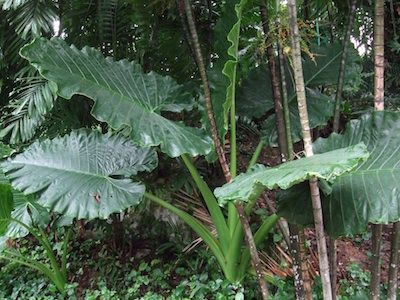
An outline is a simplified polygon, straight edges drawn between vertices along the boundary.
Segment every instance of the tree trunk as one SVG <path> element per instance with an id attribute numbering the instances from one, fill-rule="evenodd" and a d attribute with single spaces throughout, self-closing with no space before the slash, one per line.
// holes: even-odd
<path id="1" fill-rule="evenodd" d="M 312 141 L 307 109 L 304 80 L 301 59 L 300 37 L 298 28 L 297 19 L 296 0 L 288 0 L 289 23 L 292 41 L 292 56 L 295 78 L 298 107 L 302 129 L 304 147 L 307 158 L 308 157 L 313 155 Z M 323 296 L 325 300 L 332 300 L 332 295 L 327 250 L 324 230 L 322 208 L 318 185 L 318 181 L 315 177 L 309 181 L 313 211 L 319 257 L 319 265 L 323 291 Z"/>
<path id="2" fill-rule="evenodd" d="M 393 223 L 392 238 L 391 253 L 389 269 L 388 296 L 389 300 L 396 300 L 398 291 L 398 265 L 400 253 L 400 222 Z"/>
<path id="3" fill-rule="evenodd" d="M 339 132 L 340 118 L 341 106 L 344 83 L 346 68 L 346 62 L 350 43 L 350 39 L 354 21 L 357 0 L 352 0 L 350 10 L 350 14 L 348 20 L 347 28 L 343 43 L 343 50 L 341 58 L 340 68 L 339 73 L 337 89 L 336 93 L 334 118 L 333 127 L 334 132 Z"/>
<path id="4" fill-rule="evenodd" d="M 329 260 L 329 264 L 331 279 L 332 295 L 332 299 L 334 300 L 336 299 L 337 287 L 337 246 L 336 239 L 329 236 L 328 241 L 328 248 L 329 254 L 328 256 Z"/>
<path id="5" fill-rule="evenodd" d="M 375 11 L 374 34 L 374 61 L 375 67 L 374 90 L 374 98 L 375 110 L 379 111 L 384 110 L 384 0 L 376 0 L 375 5 Z"/>
<path id="6" fill-rule="evenodd" d="M 374 32 L 374 68 L 375 72 L 374 83 L 374 104 L 375 110 L 379 111 L 384 110 L 384 0 L 376 0 L 375 3 Z M 382 225 L 378 224 L 372 224 L 372 250 L 371 273 L 371 299 L 376 300 L 380 300 L 380 272 L 381 274 L 380 257 L 381 243 Z"/>
<path id="7" fill-rule="evenodd" d="M 380 300 L 380 275 L 381 271 L 380 258 L 381 242 L 382 228 L 382 224 L 372 224 L 372 246 L 371 253 L 372 251 L 371 266 L 371 287 L 370 285 L 371 299 L 374 300 Z"/>
<path id="8" fill-rule="evenodd" d="M 237 203 L 236 206 L 239 216 L 241 222 L 245 233 L 245 238 L 249 248 L 251 256 L 252 264 L 255 270 L 256 276 L 261 290 L 262 298 L 265 300 L 269 298 L 268 288 L 262 272 L 261 260 L 260 260 L 252 232 L 246 215 L 242 205 L 239 203 Z"/>
<path id="9" fill-rule="evenodd" d="M 178 11 L 179 17 L 184 35 L 187 46 L 196 64 L 197 64 L 197 59 L 194 53 L 194 48 L 189 30 L 186 20 L 185 11 L 185 5 L 183 0 L 176 0 L 176 4 Z"/>
<path id="10" fill-rule="evenodd" d="M 210 122 L 212 138 L 215 145 L 221 167 L 224 173 L 225 178 L 227 182 L 231 181 L 231 174 L 222 146 L 218 133 L 212 106 L 210 89 L 205 66 L 201 50 L 191 5 L 189 0 L 184 0 L 186 14 L 197 61 L 203 85 L 207 115 Z M 261 262 L 256 247 L 253 235 L 251 231 L 249 223 L 243 207 L 240 203 L 235 204 L 239 217 L 240 221 L 244 230 L 246 242 L 249 248 L 253 267 L 254 267 L 261 291 L 263 300 L 268 299 L 268 288 L 263 276 Z"/>
<path id="11" fill-rule="evenodd" d="M 284 118 L 286 133 L 286 143 L 288 148 L 287 153 L 288 151 L 288 160 L 292 160 L 294 156 L 293 144 L 291 132 L 290 111 L 289 112 L 288 96 L 285 70 L 284 55 L 282 49 L 281 41 L 279 39 L 278 42 L 278 53 L 280 73 L 281 82 L 282 90 L 283 106 Z"/>
<path id="12" fill-rule="evenodd" d="M 350 7 L 350 13 L 348 18 L 348 22 L 343 44 L 343 49 L 340 66 L 339 73 L 338 82 L 335 100 L 335 107 L 333 125 L 333 132 L 339 132 L 342 97 L 343 92 L 345 75 L 346 69 L 346 62 L 350 43 L 350 39 L 354 21 L 356 8 L 356 4 L 357 0 L 352 0 Z M 336 239 L 332 238 L 329 238 L 329 262 L 331 275 L 332 295 L 332 299 L 335 300 L 336 298 L 337 284 L 337 250 Z"/>
<path id="13" fill-rule="evenodd" d="M 227 182 L 229 182 L 231 178 L 229 167 L 227 163 L 225 155 L 218 133 L 215 119 L 212 106 L 210 89 L 204 61 L 202 54 L 198 36 L 196 28 L 192 9 L 189 0 L 184 0 L 186 16 L 188 21 L 189 29 L 192 38 L 192 42 L 194 49 L 195 55 L 201 78 L 203 85 L 204 96 L 207 115 L 210 125 L 212 138 L 215 145 L 216 150 L 220 164 Z"/>
<path id="14" fill-rule="evenodd" d="M 307 257 L 306 244 L 306 240 L 305 236 L 304 231 L 303 229 L 298 228 L 297 234 L 298 232 L 299 250 L 299 254 L 301 266 L 301 271 L 304 289 L 304 293 L 305 297 L 306 300 L 312 300 L 312 287 L 311 280 L 309 272 L 309 267 Z"/>
<path id="15" fill-rule="evenodd" d="M 332 6 L 332 1 L 330 0 L 326 0 L 327 5 L 327 9 L 328 15 L 330 26 L 330 43 L 333 43 L 334 41 L 334 30 L 335 26 L 334 25 L 333 14 L 331 4 Z"/>
<path id="16" fill-rule="evenodd" d="M 279 147 L 281 154 L 286 161 L 288 157 L 288 147 L 286 139 L 286 134 L 284 118 L 283 111 L 283 106 L 282 101 L 281 88 L 278 74 L 278 68 L 272 44 L 270 42 L 266 50 L 267 52 L 268 64 L 271 77 L 272 90 L 273 94 L 275 111 L 276 123 L 278 134 L 278 141 Z M 260 7 L 262 25 L 265 37 L 272 36 L 269 30 L 269 24 L 268 9 L 267 5 L 263 4 Z"/>

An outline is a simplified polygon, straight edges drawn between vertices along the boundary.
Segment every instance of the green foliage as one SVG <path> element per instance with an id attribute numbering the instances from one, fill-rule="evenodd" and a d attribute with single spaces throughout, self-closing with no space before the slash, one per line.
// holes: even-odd
<path id="1" fill-rule="evenodd" d="M 215 27 L 215 44 L 214 49 L 218 57 L 210 73 L 210 82 L 212 93 L 213 108 L 219 132 L 222 142 L 228 129 L 228 117 L 229 111 L 235 101 L 236 79 L 236 72 L 238 60 L 239 41 L 241 20 L 243 11 L 248 0 L 234 0 L 227 2 L 223 8 L 222 15 Z"/>
<path id="2" fill-rule="evenodd" d="M 334 100 L 330 97 L 321 93 L 316 89 L 306 88 L 307 108 L 309 115 L 309 120 L 310 128 L 314 128 L 326 125 L 331 117 L 334 107 Z M 300 122 L 297 101 L 296 99 L 292 99 L 289 103 L 289 113 L 290 117 L 292 138 L 293 142 L 299 142 L 302 138 L 302 130 Z M 277 146 L 277 132 L 275 114 L 266 120 L 263 124 L 262 133 L 262 137 L 272 146 Z"/>
<path id="3" fill-rule="evenodd" d="M 364 115 L 359 119 L 350 121 L 343 134 L 334 134 L 326 139 L 318 139 L 314 144 L 315 153 L 323 153 L 327 151 L 335 151 L 342 147 L 354 145 L 360 142 L 365 143 L 370 153 L 370 157 L 352 172 L 339 176 L 330 188 L 331 192 L 323 198 L 323 205 L 327 232 L 333 236 L 347 235 L 365 232 L 368 222 L 384 224 L 400 221 L 399 208 L 399 191 L 397 178 L 400 170 L 399 154 L 400 148 L 397 133 L 400 127 L 400 114 L 396 112 L 375 112 L 371 114 Z M 309 191 L 300 186 L 285 194 L 280 210 L 281 215 L 296 223 L 311 223 L 311 208 L 309 204 Z M 300 209 L 303 213 L 301 220 L 296 218 L 293 209 Z M 295 200 L 297 205 L 288 204 Z M 305 190 L 300 193 L 301 187 Z"/>
<path id="4" fill-rule="evenodd" d="M 7 108 L 13 110 L 8 115 L 1 123 L 2 130 L 0 132 L 0 138 L 3 138 L 10 133 L 9 143 L 16 144 L 29 141 L 34 135 L 38 127 L 43 123 L 45 115 L 52 109 L 55 101 L 57 99 L 56 88 L 54 84 L 40 77 L 29 77 L 20 80 L 20 83 L 10 95 L 11 100 Z"/>
<path id="5" fill-rule="evenodd" d="M 74 271 L 73 276 L 77 278 L 84 278 L 85 272 L 94 272 L 92 277 L 88 278 L 87 286 L 82 290 L 77 283 L 67 284 L 65 293 L 69 299 L 131 299 L 168 299 L 172 300 L 195 299 L 229 299 L 236 300 L 244 297 L 252 299 L 259 296 L 256 292 L 256 282 L 250 277 L 245 279 L 248 288 L 244 289 L 240 284 L 232 284 L 225 279 L 220 279 L 222 275 L 216 265 L 215 258 L 209 256 L 208 252 L 199 249 L 194 253 L 182 254 L 170 261 L 151 258 L 141 259 L 132 258 L 124 264 L 102 241 L 87 240 L 72 246 L 79 252 L 72 252 L 69 256 L 69 269 Z M 61 296 L 53 284 L 49 283 L 42 277 L 34 273 L 27 272 L 17 265 L 10 263 L 0 268 L 0 298 L 15 299 L 34 297 L 38 299 L 57 299 Z M 46 259 L 43 250 L 28 243 L 24 242 L 21 248 L 22 253 L 36 260 Z M 96 259 L 93 258 L 93 247 L 101 247 L 96 250 Z M 91 257 L 86 260 L 83 267 L 81 257 Z M 172 249 L 174 253 L 179 253 L 179 249 Z"/>
<path id="6" fill-rule="evenodd" d="M 347 148 L 338 149 L 330 152 L 296 160 L 285 163 L 273 168 L 269 168 L 262 165 L 257 165 L 251 169 L 246 173 L 240 175 L 224 186 L 215 190 L 215 194 L 221 204 L 231 201 L 244 201 L 248 202 L 257 199 L 265 189 L 274 189 L 276 188 L 287 189 L 296 184 L 314 177 L 333 182 L 337 177 L 354 169 L 361 162 L 368 158 L 369 154 L 365 145 L 361 143 Z"/>
<path id="7" fill-rule="evenodd" d="M 332 116 L 334 111 L 334 100 L 329 96 L 320 92 L 318 88 L 322 86 L 326 88 L 337 85 L 342 47 L 339 43 L 319 47 L 314 45 L 310 49 L 312 56 L 304 55 L 303 64 L 310 128 L 326 125 Z M 247 77 L 242 81 L 238 90 L 237 104 L 239 115 L 254 118 L 258 118 L 263 116 L 274 107 L 274 102 L 272 92 L 270 75 L 266 65 L 262 65 L 252 69 Z M 285 64 L 285 69 L 289 99 L 290 120 L 292 128 L 292 138 L 294 142 L 301 140 L 302 136 L 293 78 L 289 66 Z M 358 55 L 354 49 L 350 49 L 350 53 L 348 61 L 348 67 L 346 70 L 345 85 L 346 89 L 354 91 L 358 89 L 361 81 L 360 73 L 361 69 Z M 269 145 L 277 146 L 277 135 L 275 114 L 271 114 L 266 120 L 263 125 L 263 130 L 262 134 Z"/>
<path id="8" fill-rule="evenodd" d="M 9 146 L 4 144 L 1 141 L 0 144 L 0 159 L 2 159 L 9 156 L 12 152 L 13 151 Z"/>
<path id="9" fill-rule="evenodd" d="M 31 1 L 26 1 L 21 5 L 14 5 L 15 9 L 11 14 L 11 24 L 15 29 L 19 36 L 24 39 L 39 36 L 43 33 L 47 33 L 52 32 L 52 26 L 57 17 L 56 12 L 56 7 L 54 2 L 50 0 L 29 0 Z M 6 6 L 7 2 L 3 5 Z"/>
<path id="10" fill-rule="evenodd" d="M 64 98 L 69 99 L 76 94 L 84 95 L 94 100 L 95 104 L 91 112 L 96 119 L 107 122 L 113 129 L 119 129 L 124 126 L 129 126 L 131 130 L 131 139 L 142 146 L 147 147 L 160 145 L 161 150 L 173 158 L 185 153 L 195 156 L 209 153 L 211 149 L 210 138 L 206 136 L 204 132 L 196 128 L 187 127 L 181 123 L 171 121 L 161 116 L 161 112 L 179 112 L 192 107 L 190 92 L 186 93 L 172 78 L 158 75 L 152 72 L 146 74 L 138 64 L 123 61 L 115 62 L 109 58 L 105 59 L 99 51 L 88 47 L 79 50 L 73 46 L 69 47 L 62 39 L 47 40 L 43 39 L 38 39 L 21 50 L 22 56 L 28 59 L 39 71 L 46 78 L 56 83 L 58 87 L 58 94 Z"/>
<path id="11" fill-rule="evenodd" d="M 0 236 L 4 234 L 9 224 L 9 220 L 11 216 L 11 212 L 13 208 L 13 200 L 12 191 L 10 185 L 2 183 L 0 183 Z"/>
<path id="12" fill-rule="evenodd" d="M 363 270 L 357 263 L 351 263 L 347 268 L 348 278 L 340 281 L 341 286 L 340 290 L 340 294 L 346 295 L 339 298 L 341 300 L 360 299 L 367 299 L 369 296 L 368 289 L 370 285 L 370 274 Z"/>
<path id="13" fill-rule="evenodd" d="M 146 189 L 141 183 L 132 181 L 129 177 L 135 175 L 141 171 L 152 171 L 157 165 L 157 156 L 153 150 L 139 148 L 130 141 L 119 135 L 103 135 L 98 132 L 91 132 L 82 130 L 73 132 L 67 136 L 34 143 L 23 153 L 18 155 L 2 164 L 14 188 L 21 190 L 26 194 L 40 193 L 38 200 L 39 204 L 63 215 L 79 219 L 106 218 L 112 213 L 121 211 L 140 202 Z"/>
<path id="14" fill-rule="evenodd" d="M 179 243 L 173 242 L 173 248 L 168 249 L 179 256 L 167 259 L 164 252 L 154 251 L 160 253 L 160 258 L 149 257 L 144 259 L 132 258 L 126 262 L 120 260 L 107 246 L 102 240 L 92 240 L 88 239 L 72 245 L 74 251 L 69 254 L 69 268 L 71 275 L 79 280 L 85 278 L 89 281 L 72 282 L 66 286 L 65 294 L 68 299 L 146 299 L 150 300 L 157 299 L 181 300 L 188 299 L 217 299 L 230 300 L 247 299 L 258 299 L 259 295 L 256 290 L 256 282 L 253 277 L 245 277 L 244 285 L 232 284 L 221 278 L 222 274 L 216 266 L 215 258 L 211 257 L 207 251 L 198 248 L 194 253 L 182 254 L 177 247 Z M 34 272 L 28 272 L 22 267 L 13 263 L 9 263 L 0 267 L 0 299 L 42 299 L 47 300 L 60 299 L 61 296 L 54 285 L 41 276 Z M 340 281 L 339 299 L 343 300 L 354 299 L 364 299 L 368 292 L 369 274 L 357 265 L 353 264 L 347 267 L 347 278 Z M 294 294 L 293 279 L 278 279 L 275 286 L 271 288 L 270 298 L 274 300 L 291 299 Z M 42 248 L 33 246 L 28 240 L 20 242 L 21 253 L 37 260 L 46 259 Z M 320 281 L 316 280 L 313 297 L 320 300 L 321 294 Z M 152 240 L 160 239 L 153 235 Z M 84 262 L 81 257 L 87 257 Z M 85 273 L 92 276 L 85 277 Z M 95 258 L 92 251 L 96 252 Z M 159 244 L 160 249 L 164 246 Z"/>
<path id="15" fill-rule="evenodd" d="M 35 197 L 31 196 L 26 196 L 22 193 L 14 189 L 11 189 L 11 202 L 5 199 L 0 199 L 0 206 L 5 205 L 0 210 L 3 218 L 9 219 L 10 217 L 31 226 L 35 223 L 41 225 L 39 226 L 47 225 L 49 219 L 47 210 L 36 203 Z M 2 222 L 4 227 L 2 233 L 0 229 L 0 249 L 7 238 L 14 238 L 23 237 L 28 234 L 28 230 L 16 222 L 11 222 L 3 220 Z M 5 158 L 15 151 L 14 150 L 0 142 L 0 158 Z M 9 180 L 5 176 L 5 174 L 0 171 L 0 185 L 6 190 L 11 187 Z M 11 209 L 11 215 L 9 214 L 8 209 Z M 7 206 L 11 204 L 11 208 Z"/>

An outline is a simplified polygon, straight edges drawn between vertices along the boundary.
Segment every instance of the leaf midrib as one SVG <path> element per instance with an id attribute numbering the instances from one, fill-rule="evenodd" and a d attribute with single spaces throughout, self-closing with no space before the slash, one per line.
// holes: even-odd
<path id="1" fill-rule="evenodd" d="M 104 179 L 113 179 L 109 176 L 112 174 L 106 175 L 90 173 L 78 170 L 65 168 L 59 168 L 48 166 L 36 164 L 35 163 L 19 162 L 15 160 L 12 161 L 11 164 L 22 165 L 22 169 L 26 166 L 36 167 L 41 168 L 49 169 L 57 171 L 67 172 L 75 174 L 83 175 L 87 176 L 96 177 Z M 125 180 L 129 177 L 124 177 Z"/>

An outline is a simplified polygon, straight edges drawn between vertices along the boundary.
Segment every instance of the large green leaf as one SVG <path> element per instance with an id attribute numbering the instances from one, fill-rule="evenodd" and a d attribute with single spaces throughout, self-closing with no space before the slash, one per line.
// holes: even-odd
<path id="1" fill-rule="evenodd" d="M 350 121 L 343 135 L 335 134 L 326 139 L 318 139 L 314 144 L 314 152 L 321 153 L 362 142 L 366 144 L 371 154 L 369 158 L 352 172 L 338 177 L 332 186 L 332 192 L 323 199 L 324 210 L 327 232 L 333 236 L 339 236 L 360 233 L 366 231 L 368 222 L 385 224 L 400 220 L 400 188 L 399 184 L 400 172 L 400 139 L 398 133 L 400 129 L 400 112 L 375 112 L 371 114 L 363 115 L 360 119 Z M 280 215 L 287 217 L 292 217 L 291 221 L 302 224 L 310 223 L 311 214 L 309 203 L 309 192 L 299 194 L 300 187 L 296 187 L 283 196 L 280 206 Z M 293 211 L 294 206 L 289 204 L 297 201 L 297 209 L 301 209 L 303 215 L 309 215 L 308 219 L 302 218 L 298 219 Z"/>
<path id="2" fill-rule="evenodd" d="M 268 111 L 274 108 L 273 96 L 270 82 L 271 82 L 270 74 L 265 65 L 263 65 L 256 68 L 252 69 L 247 78 L 243 80 L 237 90 L 237 114 L 240 116 L 244 116 L 250 118 L 258 118 L 263 116 Z"/>
<path id="3" fill-rule="evenodd" d="M 151 171 L 157 166 L 157 154 L 151 149 L 138 148 L 131 142 L 120 135 L 103 135 L 98 132 L 81 131 L 73 131 L 70 135 L 41 142 L 36 142 L 20 154 L 2 164 L 6 174 L 10 179 L 14 188 L 21 190 L 26 194 L 39 193 L 38 204 L 58 213 L 80 219 L 107 218 L 111 213 L 121 211 L 131 206 L 139 203 L 142 199 L 145 188 L 141 183 L 132 181 L 129 177 L 135 175 L 140 171 Z"/>
<path id="4" fill-rule="evenodd" d="M 26 196 L 19 191 L 12 189 L 9 180 L 6 178 L 4 173 L 0 170 L 0 187 L 6 190 L 11 189 L 11 208 L 10 205 L 9 199 L 5 196 L 6 200 L 0 197 L 0 207 L 3 207 L 3 211 L 7 211 L 11 209 L 11 217 L 20 221 L 28 225 L 34 223 L 45 222 L 48 217 L 48 213 L 36 203 L 36 199 L 32 195 Z M 27 229 L 15 222 L 4 222 L 2 226 L 0 221 L 0 236 L 4 235 L 7 238 L 16 238 L 26 236 L 28 233 Z M 13 153 L 14 150 L 0 142 L 0 159 L 4 159 Z M 3 213 L 2 219 L 7 215 L 10 216 L 8 213 Z"/>
<path id="5" fill-rule="evenodd" d="M 343 46 L 339 43 L 336 43 L 323 46 L 312 45 L 310 50 L 312 54 L 312 58 L 306 54 L 302 62 L 305 82 L 307 87 L 324 86 L 329 86 L 336 85 L 338 81 L 340 63 L 343 50 Z M 345 86 L 355 86 L 361 77 L 360 74 L 362 67 L 361 68 L 360 57 L 354 47 L 349 47 L 349 50 L 346 67 L 345 82 Z"/>
<path id="6" fill-rule="evenodd" d="M 21 51 L 21 55 L 37 68 L 43 77 L 56 83 L 58 87 L 58 94 L 64 98 L 69 99 L 75 94 L 84 95 L 94 100 L 95 104 L 91 113 L 96 119 L 106 122 L 114 129 L 118 129 L 126 125 L 131 128 L 131 138 L 141 146 L 147 147 L 160 145 L 162 151 L 172 157 L 187 153 L 193 156 L 210 153 L 211 149 L 211 139 L 200 129 L 188 127 L 181 123 L 171 121 L 161 116 L 161 112 L 166 111 L 178 112 L 192 107 L 192 97 L 181 88 L 172 78 L 161 76 L 153 72 L 145 73 L 138 64 L 124 60 L 116 62 L 109 58 L 105 59 L 97 49 L 86 47 L 80 50 L 72 46 L 68 46 L 62 39 L 52 39 L 51 41 L 41 38 L 24 47 Z"/>
<path id="7" fill-rule="evenodd" d="M 212 92 L 212 103 L 218 129 L 222 142 L 228 129 L 228 114 L 233 102 L 235 101 L 236 79 L 236 72 L 238 60 L 238 53 L 240 30 L 241 21 L 243 9 L 248 0 L 233 0 L 227 2 L 224 7 L 222 14 L 215 27 L 215 39 L 216 41 L 214 49 L 218 58 L 210 72 L 210 85 Z"/>
<path id="8" fill-rule="evenodd" d="M 4 234 L 8 226 L 10 217 L 11 217 L 11 212 L 13 208 L 13 198 L 11 186 L 7 184 L 1 183 L 0 184 L 0 236 Z"/>
<path id="9" fill-rule="evenodd" d="M 353 146 L 321 154 L 316 155 L 307 158 L 303 158 L 285 163 L 273 168 L 266 167 L 262 165 L 257 165 L 247 172 L 240 175 L 227 184 L 215 190 L 215 194 L 221 204 L 231 201 L 249 201 L 256 198 L 266 189 L 274 189 L 276 188 L 287 189 L 294 185 L 309 179 L 315 177 L 329 181 L 333 181 L 338 176 L 353 169 L 358 165 L 360 161 L 365 160 L 369 154 L 365 145 L 361 143 Z"/>

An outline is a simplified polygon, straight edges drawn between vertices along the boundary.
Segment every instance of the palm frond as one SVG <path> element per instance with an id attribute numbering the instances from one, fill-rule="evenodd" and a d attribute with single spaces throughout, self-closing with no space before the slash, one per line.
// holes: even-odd
<path id="1" fill-rule="evenodd" d="M 10 23 L 14 28 L 15 32 L 20 35 L 24 39 L 39 36 L 45 33 L 53 33 L 53 23 L 57 18 L 56 8 L 54 2 L 50 0 L 32 0 L 26 2 L 18 7 L 10 13 Z"/>
<path id="2" fill-rule="evenodd" d="M 29 1 L 27 0 L 2 0 L 4 1 L 0 1 L 0 5 L 1 3 L 2 5 L 3 10 L 15 9 L 24 4 Z"/>
<path id="3" fill-rule="evenodd" d="M 97 13 L 98 17 L 98 22 L 100 39 L 104 42 L 111 42 L 116 41 L 117 37 L 116 28 L 116 24 L 117 20 L 116 20 L 118 4 L 118 0 L 100 0 L 98 5 L 98 9 Z"/>
<path id="4" fill-rule="evenodd" d="M 37 129 L 43 122 L 47 113 L 53 108 L 57 96 L 54 84 L 40 77 L 27 77 L 19 80 L 19 84 L 10 95 L 12 99 L 6 109 L 11 111 L 4 119 L 1 123 L 2 130 L 0 132 L 0 139 L 10 134 L 10 143 L 15 144 L 28 141 L 33 137 Z"/>

